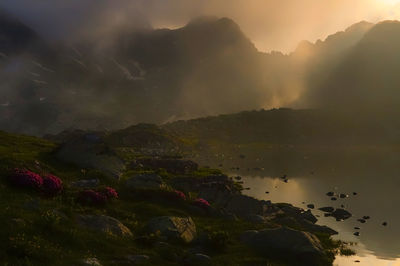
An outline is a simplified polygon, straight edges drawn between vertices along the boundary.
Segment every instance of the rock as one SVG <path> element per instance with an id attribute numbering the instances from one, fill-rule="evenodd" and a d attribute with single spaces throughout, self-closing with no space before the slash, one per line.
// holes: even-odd
<path id="1" fill-rule="evenodd" d="M 355 230 L 360 230 L 362 228 L 358 227 L 354 227 Z"/>
<path id="2" fill-rule="evenodd" d="M 336 194 L 333 192 L 329 192 L 325 194 L 328 195 L 326 196 L 332 197 Z"/>
<path id="3" fill-rule="evenodd" d="M 338 199 L 336 197 L 332 197 L 331 199 L 332 201 L 336 201 Z"/>
<path id="4" fill-rule="evenodd" d="M 100 266 L 102 265 L 98 259 L 96 258 L 86 258 L 81 261 L 81 265 Z"/>
<path id="5" fill-rule="evenodd" d="M 340 221 L 348 219 L 353 215 L 351 213 L 343 209 L 336 209 L 335 211 L 331 213 L 331 216 L 335 218 L 338 221 Z"/>
<path id="6" fill-rule="evenodd" d="M 315 205 L 313 204 L 309 204 L 308 203 L 307 208 L 312 209 L 316 208 L 315 207 Z"/>
<path id="7" fill-rule="evenodd" d="M 326 226 L 323 226 L 315 224 L 307 220 L 301 219 L 297 219 L 297 220 L 293 217 L 281 217 L 283 218 L 278 218 L 273 221 L 279 224 L 292 228 L 300 228 L 305 231 L 312 233 L 323 233 L 331 236 L 332 235 L 336 235 L 339 233 L 338 232 Z"/>
<path id="8" fill-rule="evenodd" d="M 128 228 L 115 218 L 107 216 L 101 215 L 78 215 L 77 220 L 78 224 L 87 228 L 105 233 L 110 234 L 121 237 L 128 237 L 132 236 L 132 232 Z"/>
<path id="9" fill-rule="evenodd" d="M 100 182 L 100 180 L 98 179 L 82 179 L 84 180 L 79 180 L 71 183 L 72 188 L 73 187 L 80 188 L 93 188 L 99 186 Z"/>
<path id="10" fill-rule="evenodd" d="M 210 257 L 206 255 L 199 253 L 195 253 L 197 254 L 192 254 L 188 256 L 185 260 L 185 265 L 202 266 L 212 265 L 212 262 Z"/>
<path id="11" fill-rule="evenodd" d="M 137 159 L 130 163 L 130 169 L 142 168 L 152 170 L 164 169 L 168 172 L 174 174 L 186 174 L 191 173 L 198 170 L 198 164 L 192 161 L 188 160 L 179 159 L 161 158 L 146 158 L 142 159 Z"/>
<path id="12" fill-rule="evenodd" d="M 265 223 L 266 221 L 265 217 L 264 217 L 260 215 L 257 215 L 253 214 L 248 216 L 247 215 L 246 220 L 254 223 Z"/>
<path id="13" fill-rule="evenodd" d="M 370 219 L 370 216 L 363 216 L 363 219 L 366 220 Z"/>
<path id="14" fill-rule="evenodd" d="M 250 215 L 259 215 L 264 216 L 268 209 L 272 202 L 268 201 L 261 201 L 248 196 L 239 194 L 235 194 L 228 198 L 228 200 L 224 206 L 222 206 L 225 210 L 238 216 L 245 218 Z"/>
<path id="15" fill-rule="evenodd" d="M 354 236 L 360 236 L 360 233 L 358 232 L 353 233 Z"/>
<path id="16" fill-rule="evenodd" d="M 56 152 L 56 157 L 60 160 L 65 162 L 74 164 L 82 168 L 90 168 L 99 170 L 112 177 L 119 178 L 122 173 L 125 169 L 125 164 L 109 146 L 101 140 L 102 136 L 98 136 L 98 140 L 94 141 L 93 133 L 90 133 L 90 137 L 86 132 L 86 134 L 74 136 L 61 145 Z"/>
<path id="17" fill-rule="evenodd" d="M 318 209 L 320 210 L 327 213 L 332 213 L 335 209 L 332 207 L 322 207 Z"/>
<path id="18" fill-rule="evenodd" d="M 148 262 L 150 259 L 150 257 L 146 255 L 129 255 L 126 257 L 129 262 L 134 264 L 135 265 L 142 264 Z"/>
<path id="19" fill-rule="evenodd" d="M 340 195 L 339 193 L 339 196 L 341 199 L 346 198 L 349 196 L 346 194 L 341 193 Z"/>
<path id="20" fill-rule="evenodd" d="M 362 219 L 357 219 L 358 222 L 362 223 L 366 223 L 366 220 Z"/>
<path id="21" fill-rule="evenodd" d="M 260 231 L 248 231 L 242 234 L 241 239 L 242 242 L 253 249 L 261 255 L 271 254 L 271 252 L 277 252 L 283 256 L 297 257 L 311 261 L 322 258 L 324 254 L 323 248 L 320 242 L 316 236 L 310 233 L 295 230 L 284 227 L 274 229 L 268 229 Z"/>
<path id="22" fill-rule="evenodd" d="M 135 190 L 158 190 L 163 188 L 166 186 L 161 177 L 155 174 L 139 174 L 141 175 L 136 175 L 130 178 L 126 181 L 126 184 L 127 188 Z"/>
<path id="23" fill-rule="evenodd" d="M 188 243 L 192 242 L 196 238 L 197 234 L 195 223 L 193 222 L 192 218 L 185 218 L 164 216 L 162 217 L 158 217 L 151 220 L 149 222 L 147 225 L 148 230 L 153 233 L 160 231 L 161 235 L 170 240 L 176 240 Z"/>
<path id="24" fill-rule="evenodd" d="M 307 220 L 311 222 L 312 223 L 316 223 L 318 220 L 312 213 L 310 210 L 304 211 L 304 210 L 293 206 L 289 204 L 281 204 L 280 209 L 288 216 L 292 217 L 297 220 Z"/>
<path id="25" fill-rule="evenodd" d="M 387 222 L 383 222 L 382 224 L 383 226 L 387 226 Z"/>

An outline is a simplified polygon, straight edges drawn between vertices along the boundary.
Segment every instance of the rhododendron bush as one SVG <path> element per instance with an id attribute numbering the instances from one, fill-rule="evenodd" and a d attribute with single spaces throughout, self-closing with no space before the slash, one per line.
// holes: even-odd
<path id="1" fill-rule="evenodd" d="M 199 199 L 194 200 L 193 204 L 199 207 L 206 209 L 210 207 L 210 203 L 206 200 L 201 198 L 197 198 Z"/>
<path id="2" fill-rule="evenodd" d="M 62 180 L 56 176 L 50 174 L 43 177 L 36 173 L 29 170 L 16 168 L 13 172 L 9 177 L 11 183 L 16 186 L 26 188 L 32 188 L 43 192 L 48 195 L 55 195 L 61 192 L 63 188 Z"/>
<path id="3" fill-rule="evenodd" d="M 106 187 L 106 188 L 98 190 L 98 191 L 90 189 L 79 192 L 77 199 L 77 200 L 80 204 L 87 205 L 103 205 L 108 202 L 107 201 L 118 198 L 118 194 L 116 190 L 115 189 L 110 187 Z"/>
<path id="4" fill-rule="evenodd" d="M 45 193 L 49 195 L 55 195 L 59 193 L 63 190 L 63 184 L 61 179 L 56 176 L 52 175 L 47 175 L 43 177 L 43 188 L 42 188 Z"/>
<path id="5" fill-rule="evenodd" d="M 13 173 L 10 176 L 10 180 L 12 184 L 16 185 L 16 186 L 29 188 L 40 189 L 43 183 L 43 180 L 41 176 L 31 171 L 23 169 L 14 169 Z"/>

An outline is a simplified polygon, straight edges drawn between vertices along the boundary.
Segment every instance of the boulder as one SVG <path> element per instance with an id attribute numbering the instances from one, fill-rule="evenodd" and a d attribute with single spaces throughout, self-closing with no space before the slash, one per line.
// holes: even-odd
<path id="1" fill-rule="evenodd" d="M 153 174 L 140 174 L 134 176 L 127 179 L 126 184 L 127 188 L 135 190 L 158 190 L 163 188 L 166 186 L 162 179 L 159 175 Z"/>
<path id="2" fill-rule="evenodd" d="M 77 215 L 77 221 L 80 225 L 93 230 L 98 231 L 116 236 L 123 237 L 128 237 L 132 236 L 132 232 L 128 228 L 115 218 L 107 216 L 101 215 Z"/>
<path id="3" fill-rule="evenodd" d="M 283 256 L 289 256 L 294 258 L 298 258 L 315 261 L 315 259 L 320 259 L 324 254 L 323 248 L 318 238 L 314 235 L 310 233 L 295 230 L 284 227 L 273 229 L 268 229 L 260 231 L 248 231 L 242 234 L 241 239 L 243 243 L 262 255 L 271 255 L 271 252 L 277 253 Z"/>
<path id="4" fill-rule="evenodd" d="M 185 243 L 190 243 L 196 238 L 197 234 L 196 227 L 194 222 L 191 217 L 186 218 L 163 216 L 161 217 L 157 217 L 149 221 L 147 225 L 148 230 L 153 233 L 160 232 L 161 236 L 165 237 L 169 240 L 181 241 Z"/>
<path id="5" fill-rule="evenodd" d="M 108 145 L 100 140 L 96 141 L 93 141 L 93 134 L 77 136 L 70 139 L 60 146 L 56 152 L 56 157 L 62 161 L 74 164 L 82 168 L 87 168 L 99 170 L 112 177 L 119 178 L 122 173 L 125 169 L 125 164 Z"/>
<path id="6" fill-rule="evenodd" d="M 100 266 L 102 265 L 98 259 L 96 258 L 86 258 L 81 261 L 81 265 L 94 266 Z"/>

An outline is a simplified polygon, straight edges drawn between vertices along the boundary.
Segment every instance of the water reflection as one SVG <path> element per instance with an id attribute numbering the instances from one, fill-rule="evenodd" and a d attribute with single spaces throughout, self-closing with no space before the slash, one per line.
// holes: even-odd
<path id="1" fill-rule="evenodd" d="M 339 232 L 339 239 L 359 243 L 356 247 L 358 257 L 344 258 L 338 258 L 337 265 L 345 265 L 349 262 L 352 266 L 355 260 L 360 260 L 360 265 L 400 265 L 400 260 L 393 261 L 400 256 L 400 230 L 398 226 L 400 221 L 400 214 L 395 207 L 400 205 L 400 180 L 391 176 L 366 176 L 362 179 L 341 175 L 329 176 L 316 175 L 305 177 L 298 177 L 291 179 L 285 184 L 281 179 L 268 177 L 243 177 L 244 186 L 252 188 L 245 193 L 260 199 L 272 200 L 274 202 L 288 202 L 300 207 L 306 208 L 306 204 L 313 203 L 317 208 L 329 206 L 340 208 L 342 205 L 353 214 L 352 218 L 342 222 L 337 222 L 333 217 L 324 217 L 321 211 L 313 210 L 313 213 L 320 216 L 319 223 L 330 226 Z M 348 198 L 333 201 L 325 194 L 329 191 L 349 194 Z M 366 215 L 372 217 L 364 225 L 356 220 Z M 355 226 L 361 228 L 359 237 L 353 236 Z M 389 224 L 385 227 L 381 225 L 385 221 Z M 351 192 L 357 192 L 356 197 Z"/>

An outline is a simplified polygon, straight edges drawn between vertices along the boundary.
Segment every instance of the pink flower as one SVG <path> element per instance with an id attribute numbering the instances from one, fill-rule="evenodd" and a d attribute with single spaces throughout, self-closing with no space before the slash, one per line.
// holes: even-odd
<path id="1" fill-rule="evenodd" d="M 13 174 L 10 175 L 10 181 L 15 185 L 21 187 L 27 187 L 31 188 L 38 189 L 43 185 L 43 180 L 41 176 L 31 171 L 24 169 L 19 169 L 15 168 Z"/>
<path id="2" fill-rule="evenodd" d="M 105 204 L 107 200 L 106 196 L 99 192 L 92 190 L 84 190 L 79 193 L 77 199 L 78 202 L 85 205 L 101 205 Z"/>
<path id="3" fill-rule="evenodd" d="M 63 185 L 62 180 L 58 177 L 50 174 L 43 177 L 43 190 L 46 194 L 51 195 L 55 195 L 59 193 L 63 190 Z"/>
<path id="4" fill-rule="evenodd" d="M 116 190 L 115 189 L 110 187 L 107 187 L 103 189 L 100 193 L 101 193 L 108 199 L 116 199 L 118 198 L 118 194 Z"/>
<path id="5" fill-rule="evenodd" d="M 210 207 L 211 206 L 209 202 L 206 200 L 201 198 L 197 198 L 199 199 L 194 200 L 193 204 L 199 207 L 206 209 Z"/>

